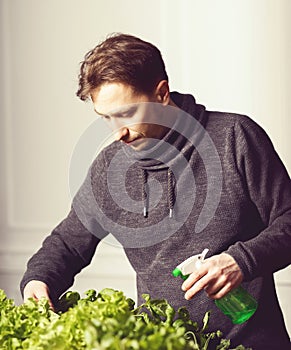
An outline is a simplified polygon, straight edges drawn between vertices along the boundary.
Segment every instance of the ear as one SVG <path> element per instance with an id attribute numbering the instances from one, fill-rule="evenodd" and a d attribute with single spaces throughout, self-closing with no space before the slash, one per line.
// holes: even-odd
<path id="1" fill-rule="evenodd" d="M 155 95 L 157 102 L 161 103 L 165 105 L 168 105 L 170 101 L 170 92 L 168 82 L 169 81 L 163 80 L 159 82 L 155 90 Z"/>

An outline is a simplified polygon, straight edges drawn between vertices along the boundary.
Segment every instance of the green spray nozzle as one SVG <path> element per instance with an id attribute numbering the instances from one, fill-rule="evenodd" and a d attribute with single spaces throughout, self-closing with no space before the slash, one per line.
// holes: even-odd
<path id="1" fill-rule="evenodd" d="M 179 276 L 184 279 L 184 280 L 188 278 L 189 275 L 197 269 L 198 269 L 201 264 L 205 258 L 206 254 L 208 253 L 209 249 L 204 249 L 202 253 L 192 256 L 187 259 L 181 263 L 172 271 L 172 275 L 175 277 L 179 277 Z"/>
<path id="2" fill-rule="evenodd" d="M 180 269 L 179 268 L 175 268 L 172 272 L 172 275 L 175 277 L 181 276 L 182 274 Z"/>
<path id="3" fill-rule="evenodd" d="M 234 324 L 239 324 L 244 322 L 248 320 L 255 312 L 257 308 L 257 303 L 255 299 L 243 288 L 240 286 L 230 292 L 220 299 L 216 300 L 215 301 L 216 306 L 227 316 L 231 319 Z M 192 256 L 184 261 L 180 264 L 171 272 L 174 277 L 180 277 L 184 280 L 186 280 L 190 274 L 199 268 L 203 262 L 207 253 L 208 253 L 209 249 L 204 249 L 202 253 L 197 255 Z"/>
<path id="4" fill-rule="evenodd" d="M 172 271 L 172 275 L 175 277 L 179 277 L 179 275 L 182 279 L 186 280 L 187 279 L 189 275 L 183 275 L 182 271 L 177 267 Z"/>

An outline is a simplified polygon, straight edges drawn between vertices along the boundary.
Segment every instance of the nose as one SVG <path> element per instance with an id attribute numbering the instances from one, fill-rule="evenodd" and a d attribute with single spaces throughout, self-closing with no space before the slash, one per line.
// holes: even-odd
<path id="1" fill-rule="evenodd" d="M 116 134 L 116 140 L 119 141 L 127 138 L 129 134 L 129 129 L 127 127 L 123 127 L 119 129 Z"/>

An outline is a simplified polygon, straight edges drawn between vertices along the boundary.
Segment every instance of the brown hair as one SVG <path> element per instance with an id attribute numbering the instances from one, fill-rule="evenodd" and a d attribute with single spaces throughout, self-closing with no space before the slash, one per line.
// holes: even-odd
<path id="1" fill-rule="evenodd" d="M 87 100 L 92 90 L 98 87 L 103 83 L 108 82 L 117 82 L 126 84 L 132 87 L 136 93 L 140 93 L 151 94 L 160 80 L 168 80 L 168 78 L 160 51 L 152 44 L 131 35 L 121 34 L 113 34 L 86 54 L 84 60 L 81 64 L 79 78 L 79 88 L 76 95 L 82 100 Z"/>

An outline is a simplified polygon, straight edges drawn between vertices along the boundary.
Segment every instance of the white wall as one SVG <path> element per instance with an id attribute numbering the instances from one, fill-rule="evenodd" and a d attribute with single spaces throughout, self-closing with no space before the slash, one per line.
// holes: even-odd
<path id="1" fill-rule="evenodd" d="M 291 160 L 288 115 L 290 111 L 291 63 L 291 4 L 289 0 L 182 0 L 178 1 L 154 0 L 141 1 L 127 0 L 122 2 L 115 0 L 50 0 L 0 0 L 1 31 L 0 72 L 1 79 L 0 92 L 0 162 L 1 166 L 0 185 L 0 240 L 0 287 L 20 303 L 18 285 L 28 257 L 38 248 L 42 240 L 68 212 L 71 199 L 68 181 L 70 161 L 74 147 L 82 134 L 95 117 L 90 105 L 80 102 L 75 96 L 79 63 L 86 52 L 94 46 L 109 33 L 116 31 L 130 33 L 151 41 L 161 49 L 167 66 L 172 89 L 193 93 L 197 100 L 211 109 L 237 112 L 249 115 L 266 129 L 287 168 L 291 171 Z M 92 265 L 79 275 L 73 288 L 83 291 L 89 288 L 115 287 L 135 298 L 134 274 L 126 260 L 121 249 L 104 243 L 98 250 Z M 277 275 L 278 292 L 289 329 L 291 334 L 291 306 L 287 303 L 291 288 L 289 267 Z M 101 127 L 97 137 L 98 143 L 105 138 L 106 129 Z"/>

